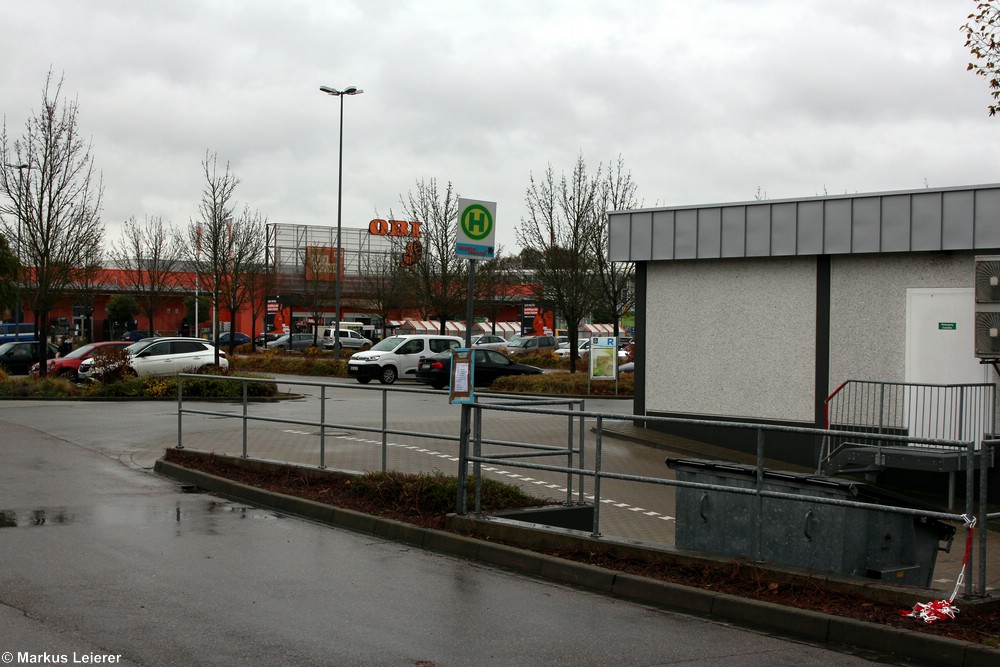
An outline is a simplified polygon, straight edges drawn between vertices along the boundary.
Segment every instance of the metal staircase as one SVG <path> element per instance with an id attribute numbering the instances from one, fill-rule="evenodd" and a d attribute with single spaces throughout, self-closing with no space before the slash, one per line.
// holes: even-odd
<path id="1" fill-rule="evenodd" d="M 949 475 L 949 507 L 954 503 L 955 474 L 960 471 L 993 466 L 991 447 L 982 448 L 982 440 L 992 438 L 995 431 L 996 386 L 992 384 L 938 385 L 849 380 L 838 387 L 826 400 L 826 428 L 842 434 L 825 436 L 816 472 L 829 476 L 861 475 L 873 482 L 881 472 L 891 468 L 945 473 Z"/>

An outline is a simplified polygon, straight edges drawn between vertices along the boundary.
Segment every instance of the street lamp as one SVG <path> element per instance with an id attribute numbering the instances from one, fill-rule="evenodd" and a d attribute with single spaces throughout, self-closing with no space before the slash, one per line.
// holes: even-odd
<path id="1" fill-rule="evenodd" d="M 340 311 L 341 303 L 341 266 L 342 258 L 341 235 L 343 152 L 343 101 L 345 96 L 360 94 L 364 91 L 354 86 L 348 86 L 341 91 L 327 86 L 321 86 L 319 91 L 340 98 L 339 156 L 338 161 L 338 192 L 336 245 L 337 243 L 337 264 L 335 270 L 336 281 L 335 286 L 335 341 L 334 348 L 339 359 L 341 349 L 340 328 L 341 315 Z"/>
<path id="2" fill-rule="evenodd" d="M 10 164 L 6 164 L 5 166 L 12 169 L 17 169 L 19 173 L 18 190 L 17 221 L 18 221 L 16 250 L 17 260 L 17 268 L 18 274 L 15 281 L 15 340 L 19 340 L 19 336 L 21 328 L 21 322 L 23 315 L 21 308 L 20 293 L 21 242 L 24 198 L 24 171 L 31 168 L 29 164 L 24 163 L 16 165 Z"/>

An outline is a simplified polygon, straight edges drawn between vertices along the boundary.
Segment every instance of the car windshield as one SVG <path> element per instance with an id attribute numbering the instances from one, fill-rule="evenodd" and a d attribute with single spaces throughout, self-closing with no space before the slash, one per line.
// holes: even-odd
<path id="1" fill-rule="evenodd" d="M 91 344 L 87 344 L 76 349 L 67 354 L 62 357 L 64 359 L 75 359 L 84 357 L 94 349 L 95 345 Z"/>
<path id="2" fill-rule="evenodd" d="M 525 338 L 515 338 L 507 342 L 507 348 L 518 348 L 525 347 L 529 339 Z"/>
<path id="3" fill-rule="evenodd" d="M 125 348 L 125 350 L 133 356 L 137 355 L 141 351 L 150 345 L 155 339 L 143 339 Z"/>
<path id="4" fill-rule="evenodd" d="M 402 342 L 406 339 L 400 336 L 393 336 L 382 340 L 371 348 L 371 351 L 391 351 Z"/>

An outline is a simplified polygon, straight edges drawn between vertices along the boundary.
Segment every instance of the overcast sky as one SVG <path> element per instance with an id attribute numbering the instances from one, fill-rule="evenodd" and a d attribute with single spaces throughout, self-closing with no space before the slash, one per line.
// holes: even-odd
<path id="1" fill-rule="evenodd" d="M 760 189 L 769 199 L 1000 182 L 1000 118 L 989 119 L 987 82 L 965 70 L 969 57 L 960 28 L 975 5 L 971 0 L 607 0 L 603 2 L 390 0 L 180 0 L 160 1 L 0 0 L 3 16 L 0 109 L 9 134 L 20 134 L 28 117 L 40 109 L 47 70 L 65 76 L 64 94 L 78 99 L 80 131 L 93 139 L 93 154 L 104 181 L 104 219 L 112 237 L 123 219 L 156 216 L 182 226 L 195 216 L 203 182 L 200 163 L 210 150 L 242 179 L 235 197 L 278 223 L 336 225 L 339 100 L 319 92 L 319 86 L 363 88 L 364 94 L 344 99 L 343 226 L 364 227 L 376 214 L 401 213 L 400 200 L 420 178 L 452 183 L 460 196 L 497 201 L 498 242 L 514 253 L 529 177 L 552 165 L 557 173 L 570 171 L 579 153 L 593 168 L 622 156 L 645 207 L 752 200 Z"/>

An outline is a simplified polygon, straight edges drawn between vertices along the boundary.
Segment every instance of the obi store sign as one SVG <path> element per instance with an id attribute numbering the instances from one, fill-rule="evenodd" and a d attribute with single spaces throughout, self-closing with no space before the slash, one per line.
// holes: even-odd
<path id="1" fill-rule="evenodd" d="M 415 221 L 387 220 L 381 219 L 372 219 L 369 224 L 369 231 L 370 235 L 397 237 L 421 238 L 420 228 L 423 223 Z"/>
<path id="2" fill-rule="evenodd" d="M 340 278 L 343 278 L 343 263 L 339 250 L 328 246 L 307 246 L 305 260 L 305 281 L 326 281 L 335 280 L 339 269 Z"/>

